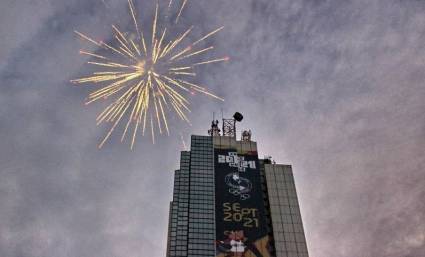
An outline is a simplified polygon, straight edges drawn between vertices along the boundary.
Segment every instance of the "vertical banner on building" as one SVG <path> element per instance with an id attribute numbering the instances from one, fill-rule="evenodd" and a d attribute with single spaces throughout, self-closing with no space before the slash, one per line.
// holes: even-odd
<path id="1" fill-rule="evenodd" d="M 215 184 L 216 206 L 216 257 L 269 257 L 268 245 L 267 226 L 265 218 L 265 209 L 262 196 L 261 181 L 258 157 L 257 153 L 239 153 L 234 149 L 215 149 Z"/>

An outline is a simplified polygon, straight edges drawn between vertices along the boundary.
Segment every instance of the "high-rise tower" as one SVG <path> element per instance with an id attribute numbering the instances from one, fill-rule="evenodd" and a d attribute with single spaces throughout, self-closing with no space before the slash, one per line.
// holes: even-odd
<path id="1" fill-rule="evenodd" d="M 170 204 L 170 209 L 167 251 L 167 257 L 308 257 L 306 242 L 301 218 L 291 165 L 274 164 L 269 158 L 259 159 L 256 142 L 251 141 L 251 131 L 243 131 L 241 140 L 236 140 L 235 125 L 237 121 L 241 121 L 243 116 L 239 113 L 235 113 L 234 119 L 223 119 L 222 135 L 218 125 L 218 121 L 213 121 L 208 136 L 191 136 L 191 150 L 181 152 L 180 169 L 175 171 L 173 200 Z"/>

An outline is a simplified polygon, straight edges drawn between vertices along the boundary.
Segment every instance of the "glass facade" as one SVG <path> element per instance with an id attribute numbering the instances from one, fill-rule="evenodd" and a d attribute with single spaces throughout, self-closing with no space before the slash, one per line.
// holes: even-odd
<path id="1" fill-rule="evenodd" d="M 264 164 L 264 168 L 267 188 L 267 199 L 269 206 L 274 242 L 276 257 L 308 257 L 306 242 L 303 227 L 292 170 L 291 165 L 268 164 Z"/>
<path id="2" fill-rule="evenodd" d="M 233 138 L 204 136 L 191 136 L 191 150 L 181 152 L 180 169 L 175 171 L 174 178 L 174 185 L 173 200 L 170 204 L 169 226 L 167 248 L 167 257 L 211 257 L 218 256 L 216 252 L 215 193 L 214 149 L 221 148 L 234 147 L 239 150 L 256 152 L 256 142 L 237 141 Z M 287 165 L 270 164 L 260 159 L 260 167 L 262 186 L 262 204 L 265 208 L 268 227 L 268 233 L 271 239 L 269 243 L 270 257 L 308 257 L 307 249 L 291 166 Z M 261 257 L 250 254 L 245 257 Z"/>
<path id="3" fill-rule="evenodd" d="M 189 224 L 188 245 L 188 257 L 215 256 L 215 247 L 214 240 L 215 236 L 214 211 L 214 184 L 213 149 L 212 138 L 207 136 L 192 136 L 191 143 L 190 178 Z"/>
<path id="4" fill-rule="evenodd" d="M 185 151 L 181 152 L 180 169 L 175 171 L 174 180 L 174 185 L 173 200 L 170 205 L 170 212 L 167 256 L 172 257 L 186 257 L 188 253 L 188 237 L 189 191 L 190 158 L 190 152 Z"/>

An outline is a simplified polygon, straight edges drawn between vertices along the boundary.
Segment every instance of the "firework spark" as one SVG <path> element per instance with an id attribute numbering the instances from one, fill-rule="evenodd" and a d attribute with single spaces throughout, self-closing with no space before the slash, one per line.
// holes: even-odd
<path id="1" fill-rule="evenodd" d="M 201 57 L 204 53 L 214 50 L 213 46 L 199 48 L 198 44 L 220 31 L 223 27 L 215 29 L 199 39 L 188 44 L 184 47 L 181 46 L 192 30 L 192 26 L 183 31 L 176 37 L 166 42 L 169 35 L 167 28 L 159 23 L 160 13 L 158 3 L 156 6 L 152 22 L 152 34 L 147 38 L 141 26 L 138 22 L 136 10 L 132 0 L 128 0 L 129 12 L 134 24 L 134 33 L 122 32 L 116 25 L 112 25 L 114 44 L 95 40 L 80 32 L 74 31 L 80 38 L 93 44 L 106 54 L 102 54 L 81 50 L 80 54 L 89 56 L 91 60 L 87 63 L 100 69 L 89 76 L 70 81 L 79 84 L 101 84 L 100 88 L 95 90 L 89 94 L 86 104 L 112 98 L 112 102 L 97 116 L 97 125 L 107 122 L 112 123 L 111 127 L 99 145 L 99 149 L 104 145 L 119 124 L 126 119 L 121 138 L 123 142 L 127 136 L 131 137 L 130 147 L 133 148 L 139 129 L 143 136 L 147 130 L 151 132 L 153 144 L 155 140 L 155 130 L 169 135 L 167 116 L 173 113 L 183 120 L 190 123 L 186 112 L 190 112 L 187 94 L 198 92 L 213 98 L 223 101 L 223 99 L 210 92 L 204 87 L 188 81 L 190 77 L 196 76 L 195 66 L 227 61 L 228 57 L 191 62 L 191 58 L 195 56 Z M 173 24 L 177 24 L 186 5 L 188 0 L 183 0 Z M 173 4 L 173 0 L 169 0 L 168 11 Z"/>

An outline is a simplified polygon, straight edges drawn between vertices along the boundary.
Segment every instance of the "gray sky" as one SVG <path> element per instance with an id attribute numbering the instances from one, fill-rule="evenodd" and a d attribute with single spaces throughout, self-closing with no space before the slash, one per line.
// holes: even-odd
<path id="1" fill-rule="evenodd" d="M 172 120 L 172 136 L 160 138 L 153 147 L 148 138 L 140 139 L 133 152 L 115 138 L 99 151 L 96 147 L 108 127 L 96 127 L 95 118 L 102 105 L 84 106 L 83 101 L 90 88 L 73 86 L 67 81 L 82 75 L 87 67 L 77 50 L 88 45 L 73 35 L 74 28 L 99 38 L 109 38 L 111 22 L 129 24 L 125 0 L 105 0 L 108 8 L 99 0 L 36 0 L 2 0 L 0 4 L 0 139 L 0 257 L 108 257 L 165 256 L 168 210 L 172 189 L 172 171 L 178 167 L 181 132 L 187 142 L 190 134 L 206 134 L 213 111 L 219 112 L 221 107 L 229 115 L 238 110 L 246 116 L 239 128 L 251 128 L 260 149 L 260 156 L 272 155 L 277 162 L 293 164 L 310 256 L 315 257 L 425 257 L 425 48 L 425 2 L 414 0 L 399 1 L 387 0 L 326 1 L 278 0 L 192 0 L 183 14 L 183 24 L 195 24 L 197 33 L 204 33 L 224 24 L 226 29 L 213 39 L 219 53 L 228 53 L 232 62 L 203 69 L 198 79 L 227 100 L 222 104 L 200 96 L 193 99 L 192 126 Z M 147 19 L 152 12 L 152 0 L 139 0 L 138 7 Z"/>

